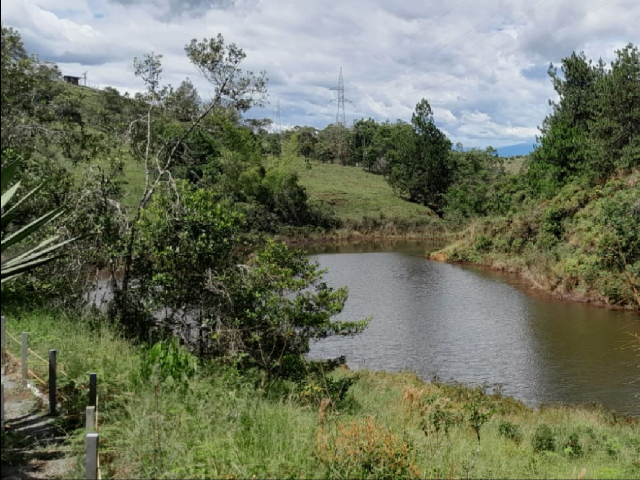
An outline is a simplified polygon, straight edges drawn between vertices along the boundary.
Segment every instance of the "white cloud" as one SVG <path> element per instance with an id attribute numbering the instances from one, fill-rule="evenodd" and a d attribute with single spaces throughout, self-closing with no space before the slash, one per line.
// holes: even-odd
<path id="1" fill-rule="evenodd" d="M 132 73 L 131 59 L 150 51 L 163 54 L 164 80 L 175 85 L 189 76 L 205 97 L 212 91 L 184 57 L 183 46 L 192 38 L 210 37 L 222 32 L 227 41 L 239 44 L 248 54 L 244 67 L 256 71 L 266 70 L 271 80 L 269 89 L 272 105 L 280 98 L 282 122 L 287 125 L 308 124 L 322 127 L 335 118 L 334 92 L 328 89 L 337 84 L 339 68 L 344 68 L 346 97 L 354 102 L 346 106 L 348 120 L 370 116 L 380 120 L 410 119 L 415 104 L 424 96 L 431 102 L 436 120 L 456 142 L 461 141 L 467 146 L 496 146 L 533 140 L 548 109 L 547 100 L 555 95 L 545 72 L 550 62 L 556 63 L 575 50 L 584 50 L 589 57 L 610 60 L 614 50 L 629 42 L 640 43 L 640 4 L 635 0 L 489 0 L 428 1 L 367 0 L 88 0 L 6 0 L 1 3 L 3 23 L 19 29 L 29 49 L 44 58 L 58 62 L 65 72 L 79 74 L 88 70 L 88 82 L 133 91 L 142 87 Z M 272 116 L 272 107 L 250 112 L 252 116 Z"/>

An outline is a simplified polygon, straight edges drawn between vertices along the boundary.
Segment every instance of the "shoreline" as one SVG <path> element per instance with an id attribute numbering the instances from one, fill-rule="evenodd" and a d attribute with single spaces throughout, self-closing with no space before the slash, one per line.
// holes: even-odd
<path id="1" fill-rule="evenodd" d="M 342 231 L 338 230 L 330 234 L 321 234 L 296 237 L 277 235 L 273 237 L 276 241 L 282 241 L 290 247 L 302 247 L 308 245 L 332 245 L 384 242 L 420 241 L 438 243 L 443 245 L 438 251 L 425 252 L 425 258 L 434 261 L 473 267 L 511 277 L 514 286 L 528 295 L 571 303 L 579 303 L 604 309 L 640 313 L 640 309 L 632 305 L 626 306 L 610 304 L 603 300 L 596 294 L 565 293 L 546 288 L 531 278 L 530 272 L 514 265 L 508 265 L 504 260 L 491 263 L 477 263 L 466 261 L 452 261 L 444 250 L 458 239 L 459 232 L 414 232 L 403 234 L 391 234 L 379 229 L 369 233 L 363 233 L 356 230 Z"/>
<path id="2" fill-rule="evenodd" d="M 362 243 L 380 241 L 380 242 L 417 241 L 427 241 L 444 243 L 449 243 L 457 239 L 455 232 L 445 232 L 447 231 L 435 232 L 432 230 L 423 232 L 417 231 L 402 233 L 395 233 L 387 232 L 383 229 L 369 231 L 365 233 L 358 230 L 334 230 L 328 233 L 295 236 L 275 234 L 272 238 L 277 241 L 283 242 L 290 246 L 321 244 Z"/>
<path id="3" fill-rule="evenodd" d="M 633 306 L 614 305 L 601 300 L 595 295 L 575 293 L 564 293 L 548 289 L 537 283 L 527 275 L 529 271 L 513 266 L 509 266 L 504 263 L 477 263 L 466 261 L 453 261 L 449 259 L 447 253 L 442 251 L 431 252 L 427 257 L 430 260 L 445 263 L 468 266 L 510 277 L 518 282 L 513 282 L 514 286 L 528 295 L 543 298 L 550 298 L 569 303 L 578 303 L 608 310 L 613 310 L 640 313 L 640 309 Z"/>

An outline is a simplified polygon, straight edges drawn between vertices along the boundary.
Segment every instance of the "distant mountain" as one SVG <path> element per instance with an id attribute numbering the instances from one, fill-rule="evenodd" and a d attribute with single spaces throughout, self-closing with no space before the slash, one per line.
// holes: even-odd
<path id="1" fill-rule="evenodd" d="M 523 143 L 505 146 L 503 147 L 497 148 L 498 155 L 502 157 L 508 157 L 512 156 L 525 155 L 530 153 L 534 149 L 534 145 L 532 141 L 532 143 Z"/>

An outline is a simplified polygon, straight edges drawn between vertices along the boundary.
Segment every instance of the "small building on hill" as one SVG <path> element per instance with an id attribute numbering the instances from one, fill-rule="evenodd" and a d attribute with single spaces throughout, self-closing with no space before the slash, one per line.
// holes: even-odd
<path id="1" fill-rule="evenodd" d="M 64 74 L 63 79 L 64 81 L 70 84 L 78 86 L 80 85 L 80 77 L 65 75 Z"/>

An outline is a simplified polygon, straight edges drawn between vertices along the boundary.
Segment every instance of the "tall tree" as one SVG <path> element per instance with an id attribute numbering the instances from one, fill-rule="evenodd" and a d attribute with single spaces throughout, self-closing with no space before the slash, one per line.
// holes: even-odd
<path id="1" fill-rule="evenodd" d="M 407 196 L 410 200 L 430 207 L 437 213 L 441 214 L 444 206 L 443 197 L 453 180 L 454 164 L 450 157 L 451 143 L 446 136 L 435 124 L 432 110 L 428 101 L 424 98 L 416 106 L 412 119 L 412 124 L 414 131 L 413 141 L 401 146 L 399 155 L 393 160 L 388 181 L 400 194 Z"/>
<path id="2" fill-rule="evenodd" d="M 640 61 L 637 47 L 630 44 L 616 52 L 616 57 L 608 68 L 602 61 L 594 63 L 586 58 L 584 53 L 573 54 L 562 60 L 561 72 L 551 64 L 549 74 L 559 98 L 559 102 L 551 102 L 554 111 L 544 120 L 539 140 L 540 146 L 534 153 L 528 171 L 528 181 L 533 194 L 552 195 L 564 184 L 577 176 L 581 176 L 596 182 L 604 181 L 617 169 L 627 169 L 638 165 L 640 161 Z"/>

